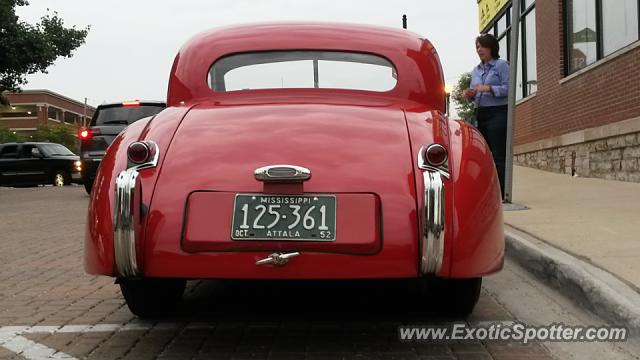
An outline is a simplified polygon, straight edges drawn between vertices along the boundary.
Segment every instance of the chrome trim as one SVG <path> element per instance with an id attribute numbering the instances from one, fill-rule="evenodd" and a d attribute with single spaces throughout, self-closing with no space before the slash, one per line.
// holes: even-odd
<path id="1" fill-rule="evenodd" d="M 116 180 L 116 185 L 114 207 L 114 254 L 117 276 L 120 277 L 130 277 L 140 275 L 136 257 L 135 220 L 135 215 L 133 210 L 136 184 L 139 173 L 134 169 L 128 169 L 120 173 Z"/>
<path id="2" fill-rule="evenodd" d="M 129 166 L 128 169 L 121 172 L 116 179 L 114 205 L 113 221 L 114 235 L 114 255 L 116 267 L 116 276 L 121 277 L 134 277 L 142 274 L 137 263 L 135 226 L 136 216 L 134 209 L 136 204 L 140 199 L 135 198 L 136 192 L 137 181 L 139 174 L 139 170 L 155 167 L 157 165 L 159 157 L 159 149 L 157 144 L 152 141 L 146 141 L 153 153 L 153 160 L 136 166 Z"/>
<path id="3" fill-rule="evenodd" d="M 443 146 L 439 144 L 430 144 L 432 145 L 422 146 L 419 151 L 417 158 L 418 168 L 423 170 L 434 171 L 439 173 L 447 179 L 450 179 L 450 175 L 448 163 L 448 151 L 447 154 L 447 160 L 443 165 L 436 167 L 429 164 L 425 162 L 424 158 L 424 154 L 426 150 L 430 147 L 436 145 Z"/>
<path id="4" fill-rule="evenodd" d="M 255 265 L 275 265 L 282 266 L 287 264 L 291 258 L 301 255 L 299 252 L 292 252 L 290 253 L 273 253 L 266 258 L 257 261 Z"/>
<path id="5" fill-rule="evenodd" d="M 133 166 L 129 166 L 129 170 L 130 169 L 140 170 L 149 168 L 156 167 L 158 162 L 159 156 L 159 148 L 157 144 L 155 142 L 151 141 L 145 141 L 148 145 L 152 154 L 153 158 L 149 161 L 148 162 Z"/>
<path id="6" fill-rule="evenodd" d="M 423 235 L 421 247 L 422 254 L 420 267 L 421 269 L 421 274 L 436 274 L 440 271 L 442 263 L 444 246 L 445 212 L 445 192 L 443 180 L 440 172 L 430 171 L 423 171 L 424 191 L 424 214 Z"/>
<path id="7" fill-rule="evenodd" d="M 311 172 L 309 169 L 299 166 L 282 164 L 280 165 L 271 165 L 259 168 L 254 171 L 255 178 L 260 181 L 271 182 L 288 182 L 305 181 L 311 178 Z M 285 174 L 278 174 L 277 171 L 288 172 Z"/>

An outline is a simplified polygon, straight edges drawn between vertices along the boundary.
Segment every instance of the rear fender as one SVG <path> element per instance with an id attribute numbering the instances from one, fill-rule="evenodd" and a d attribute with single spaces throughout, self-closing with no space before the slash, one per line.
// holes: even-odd
<path id="1" fill-rule="evenodd" d="M 481 133 L 474 127 L 465 122 L 450 122 L 451 134 L 450 165 L 451 166 L 453 194 L 455 201 L 452 213 L 451 223 L 454 236 L 450 264 L 450 277 L 462 278 L 477 277 L 497 272 L 502 268 L 504 255 L 504 241 L 503 218 L 499 181 L 491 153 Z"/>
<path id="2" fill-rule="evenodd" d="M 412 159 L 414 163 L 414 178 L 417 194 L 423 194 L 416 197 L 416 204 L 419 226 L 419 236 L 417 240 L 420 246 L 418 261 L 419 275 L 428 275 L 449 276 L 451 263 L 453 228 L 451 221 L 447 221 L 453 216 L 453 184 L 451 180 L 439 173 L 418 168 L 418 158 L 423 147 L 436 143 L 450 149 L 450 138 L 449 121 L 445 115 L 438 111 L 428 110 L 418 108 L 406 110 L 406 116 L 411 144 Z M 436 211 L 430 214 L 425 197 L 425 184 L 435 184 L 432 180 L 436 180 L 438 187 L 442 186 L 444 194 L 442 207 L 438 206 L 442 212 Z M 433 220 L 433 216 L 439 216 L 444 219 L 443 228 L 434 225 L 424 217 L 426 216 Z M 425 228 L 437 231 L 429 233 Z M 450 160 L 447 167 L 451 167 Z M 432 204 L 434 199 L 431 195 Z M 431 211 L 436 210 L 431 207 Z"/>
<path id="3" fill-rule="evenodd" d="M 137 219 L 134 224 L 135 250 L 136 265 L 140 269 L 144 269 L 144 260 L 141 255 L 143 253 L 146 218 L 143 209 L 150 207 L 154 188 L 161 165 L 176 129 L 189 108 L 185 107 L 173 107 L 164 110 L 152 118 L 138 120 L 125 129 L 121 134 L 116 137 L 108 149 L 97 171 L 89 205 L 85 235 L 84 263 L 86 272 L 100 275 L 119 276 L 115 266 L 114 243 L 114 212 L 116 205 L 116 182 L 119 175 L 128 168 L 127 150 L 128 146 L 135 141 L 150 140 L 157 144 L 159 154 L 156 167 L 147 168 L 139 171 L 135 179 L 134 187 L 133 218 Z"/>

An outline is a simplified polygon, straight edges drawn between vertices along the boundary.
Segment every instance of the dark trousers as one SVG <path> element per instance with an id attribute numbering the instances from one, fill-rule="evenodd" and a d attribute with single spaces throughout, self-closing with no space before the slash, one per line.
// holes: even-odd
<path id="1" fill-rule="evenodd" d="M 507 126 L 507 112 L 508 108 L 505 104 L 504 106 L 486 107 L 479 107 L 477 110 L 477 117 L 478 129 L 484 137 L 492 153 L 499 179 L 502 197 L 504 200 L 505 174 L 505 162 L 506 148 Z"/>

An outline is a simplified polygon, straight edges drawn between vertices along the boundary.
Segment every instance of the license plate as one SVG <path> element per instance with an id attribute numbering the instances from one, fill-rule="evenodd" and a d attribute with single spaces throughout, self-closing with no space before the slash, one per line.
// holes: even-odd
<path id="1" fill-rule="evenodd" d="M 301 241 L 335 241 L 336 215 L 336 198 L 332 195 L 271 195 L 249 194 L 237 194 L 234 202 L 231 235 L 232 240 L 278 240 Z"/>

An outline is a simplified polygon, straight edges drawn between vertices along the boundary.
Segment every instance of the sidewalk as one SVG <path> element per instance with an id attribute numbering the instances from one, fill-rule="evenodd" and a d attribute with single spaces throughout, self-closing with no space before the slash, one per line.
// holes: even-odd
<path id="1" fill-rule="evenodd" d="M 560 249 L 613 274 L 640 292 L 640 183 L 634 183 L 575 177 L 547 172 L 514 165 L 513 196 L 513 203 L 525 205 L 531 209 L 519 211 L 505 211 L 504 220 L 506 224 L 523 231 Z"/>

